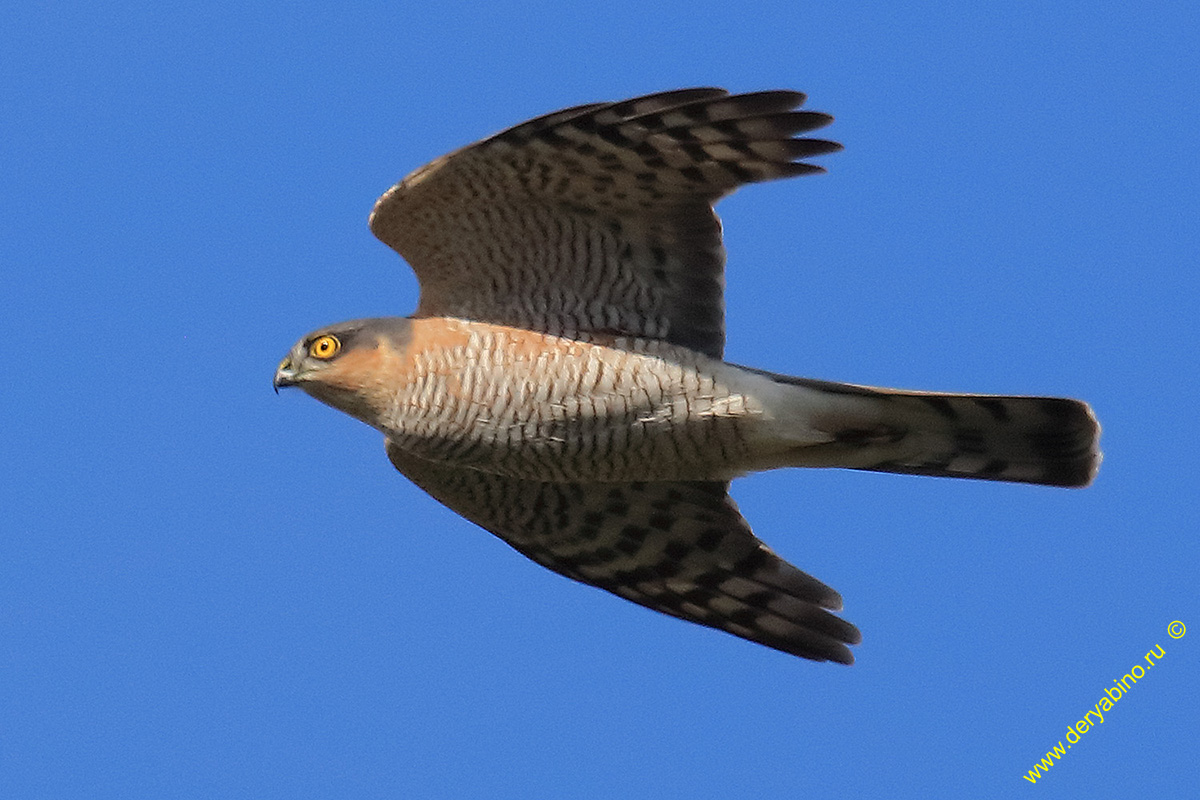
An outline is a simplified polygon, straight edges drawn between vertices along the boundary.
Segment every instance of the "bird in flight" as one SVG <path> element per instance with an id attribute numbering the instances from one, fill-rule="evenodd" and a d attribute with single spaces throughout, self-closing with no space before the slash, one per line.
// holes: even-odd
<path id="1" fill-rule="evenodd" d="M 1090 484 L 1100 461 L 1097 423 L 1087 404 L 1072 399 L 901 391 L 794 377 L 724 362 L 724 248 L 714 202 L 745 184 L 824 171 L 805 160 L 840 150 L 837 143 L 799 136 L 832 122 L 827 114 L 799 109 L 806 96 L 789 90 L 731 95 L 723 89 L 696 88 L 574 107 L 539 117 L 432 161 L 381 196 L 369 218 L 372 233 L 407 260 L 420 282 L 419 306 L 409 317 L 363 319 L 327 326 L 303 337 L 277 367 L 274 387 L 293 386 L 381 431 L 392 465 L 434 498 L 547 568 L 655 610 L 724 631 L 800 657 L 850 664 L 861 633 L 832 612 L 843 607 L 839 593 L 775 555 L 754 533 L 727 492 L 733 477 L 781 467 L 830 467 L 1065 486 Z"/>

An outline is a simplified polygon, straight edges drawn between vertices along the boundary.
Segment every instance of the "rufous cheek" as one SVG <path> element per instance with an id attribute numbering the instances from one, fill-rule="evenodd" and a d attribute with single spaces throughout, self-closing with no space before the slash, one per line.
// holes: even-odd
<path id="1" fill-rule="evenodd" d="M 344 352 L 335 360 L 322 368 L 314 379 L 342 391 L 361 391 L 378 382 L 381 370 L 389 359 L 381 346 L 370 348 L 357 348 Z"/>

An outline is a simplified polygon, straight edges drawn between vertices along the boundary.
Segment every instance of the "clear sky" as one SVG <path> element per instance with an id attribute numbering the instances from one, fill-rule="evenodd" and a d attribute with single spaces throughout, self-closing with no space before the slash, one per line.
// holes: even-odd
<path id="1" fill-rule="evenodd" d="M 0 794 L 3 798 L 349 798 L 1184 797 L 1197 786 L 1200 647 L 1197 444 L 1200 169 L 1200 15 L 1194 2 L 903 3 L 747 2 L 245 3 L 21 3 L 0 11 L 0 360 Z M 839 471 L 784 471 L 737 481 L 733 493 L 758 534 L 791 561 L 838 589 L 864 638 L 854 667 L 810 663 L 637 607 L 544 570 L 424 496 L 387 464 L 378 433 L 298 393 L 272 393 L 274 366 L 303 332 L 344 318 L 409 313 L 417 300 L 413 275 L 365 226 L 374 198 L 415 166 L 501 128 L 563 106 L 693 85 L 800 89 L 838 121 L 823 132 L 847 148 L 822 160 L 830 174 L 748 188 L 720 205 L 727 232 L 729 360 L 804 376 L 919 389 L 1075 396 L 1091 401 L 1104 428 L 1105 461 L 1094 487 L 1080 491 Z M 1166 654 L 1032 786 L 1023 776 L 1154 646 Z M 1182 639 L 1167 635 L 1175 619 L 1192 628 Z"/>

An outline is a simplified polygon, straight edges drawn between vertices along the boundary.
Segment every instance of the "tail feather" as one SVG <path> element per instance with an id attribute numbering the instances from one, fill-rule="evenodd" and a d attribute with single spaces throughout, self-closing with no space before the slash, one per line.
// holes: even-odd
<path id="1" fill-rule="evenodd" d="M 1090 485 L 1102 460 L 1098 445 L 1100 426 L 1087 403 L 1065 398 L 930 393 L 876 388 L 773 375 L 777 382 L 801 386 L 828 395 L 842 395 L 847 402 L 831 402 L 822 427 L 834 438 L 821 457 L 851 468 L 874 471 L 1078 487 Z"/>

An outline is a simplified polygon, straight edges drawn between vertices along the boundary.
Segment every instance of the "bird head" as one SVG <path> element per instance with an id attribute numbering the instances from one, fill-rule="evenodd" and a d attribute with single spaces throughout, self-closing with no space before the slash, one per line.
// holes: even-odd
<path id="1" fill-rule="evenodd" d="M 406 318 L 372 318 L 339 323 L 316 330 L 300 339 L 278 365 L 272 382 L 277 393 L 280 388 L 297 387 L 318 400 L 380 429 L 380 416 L 386 413 L 403 369 L 402 360 L 410 338 L 411 321 Z"/>

